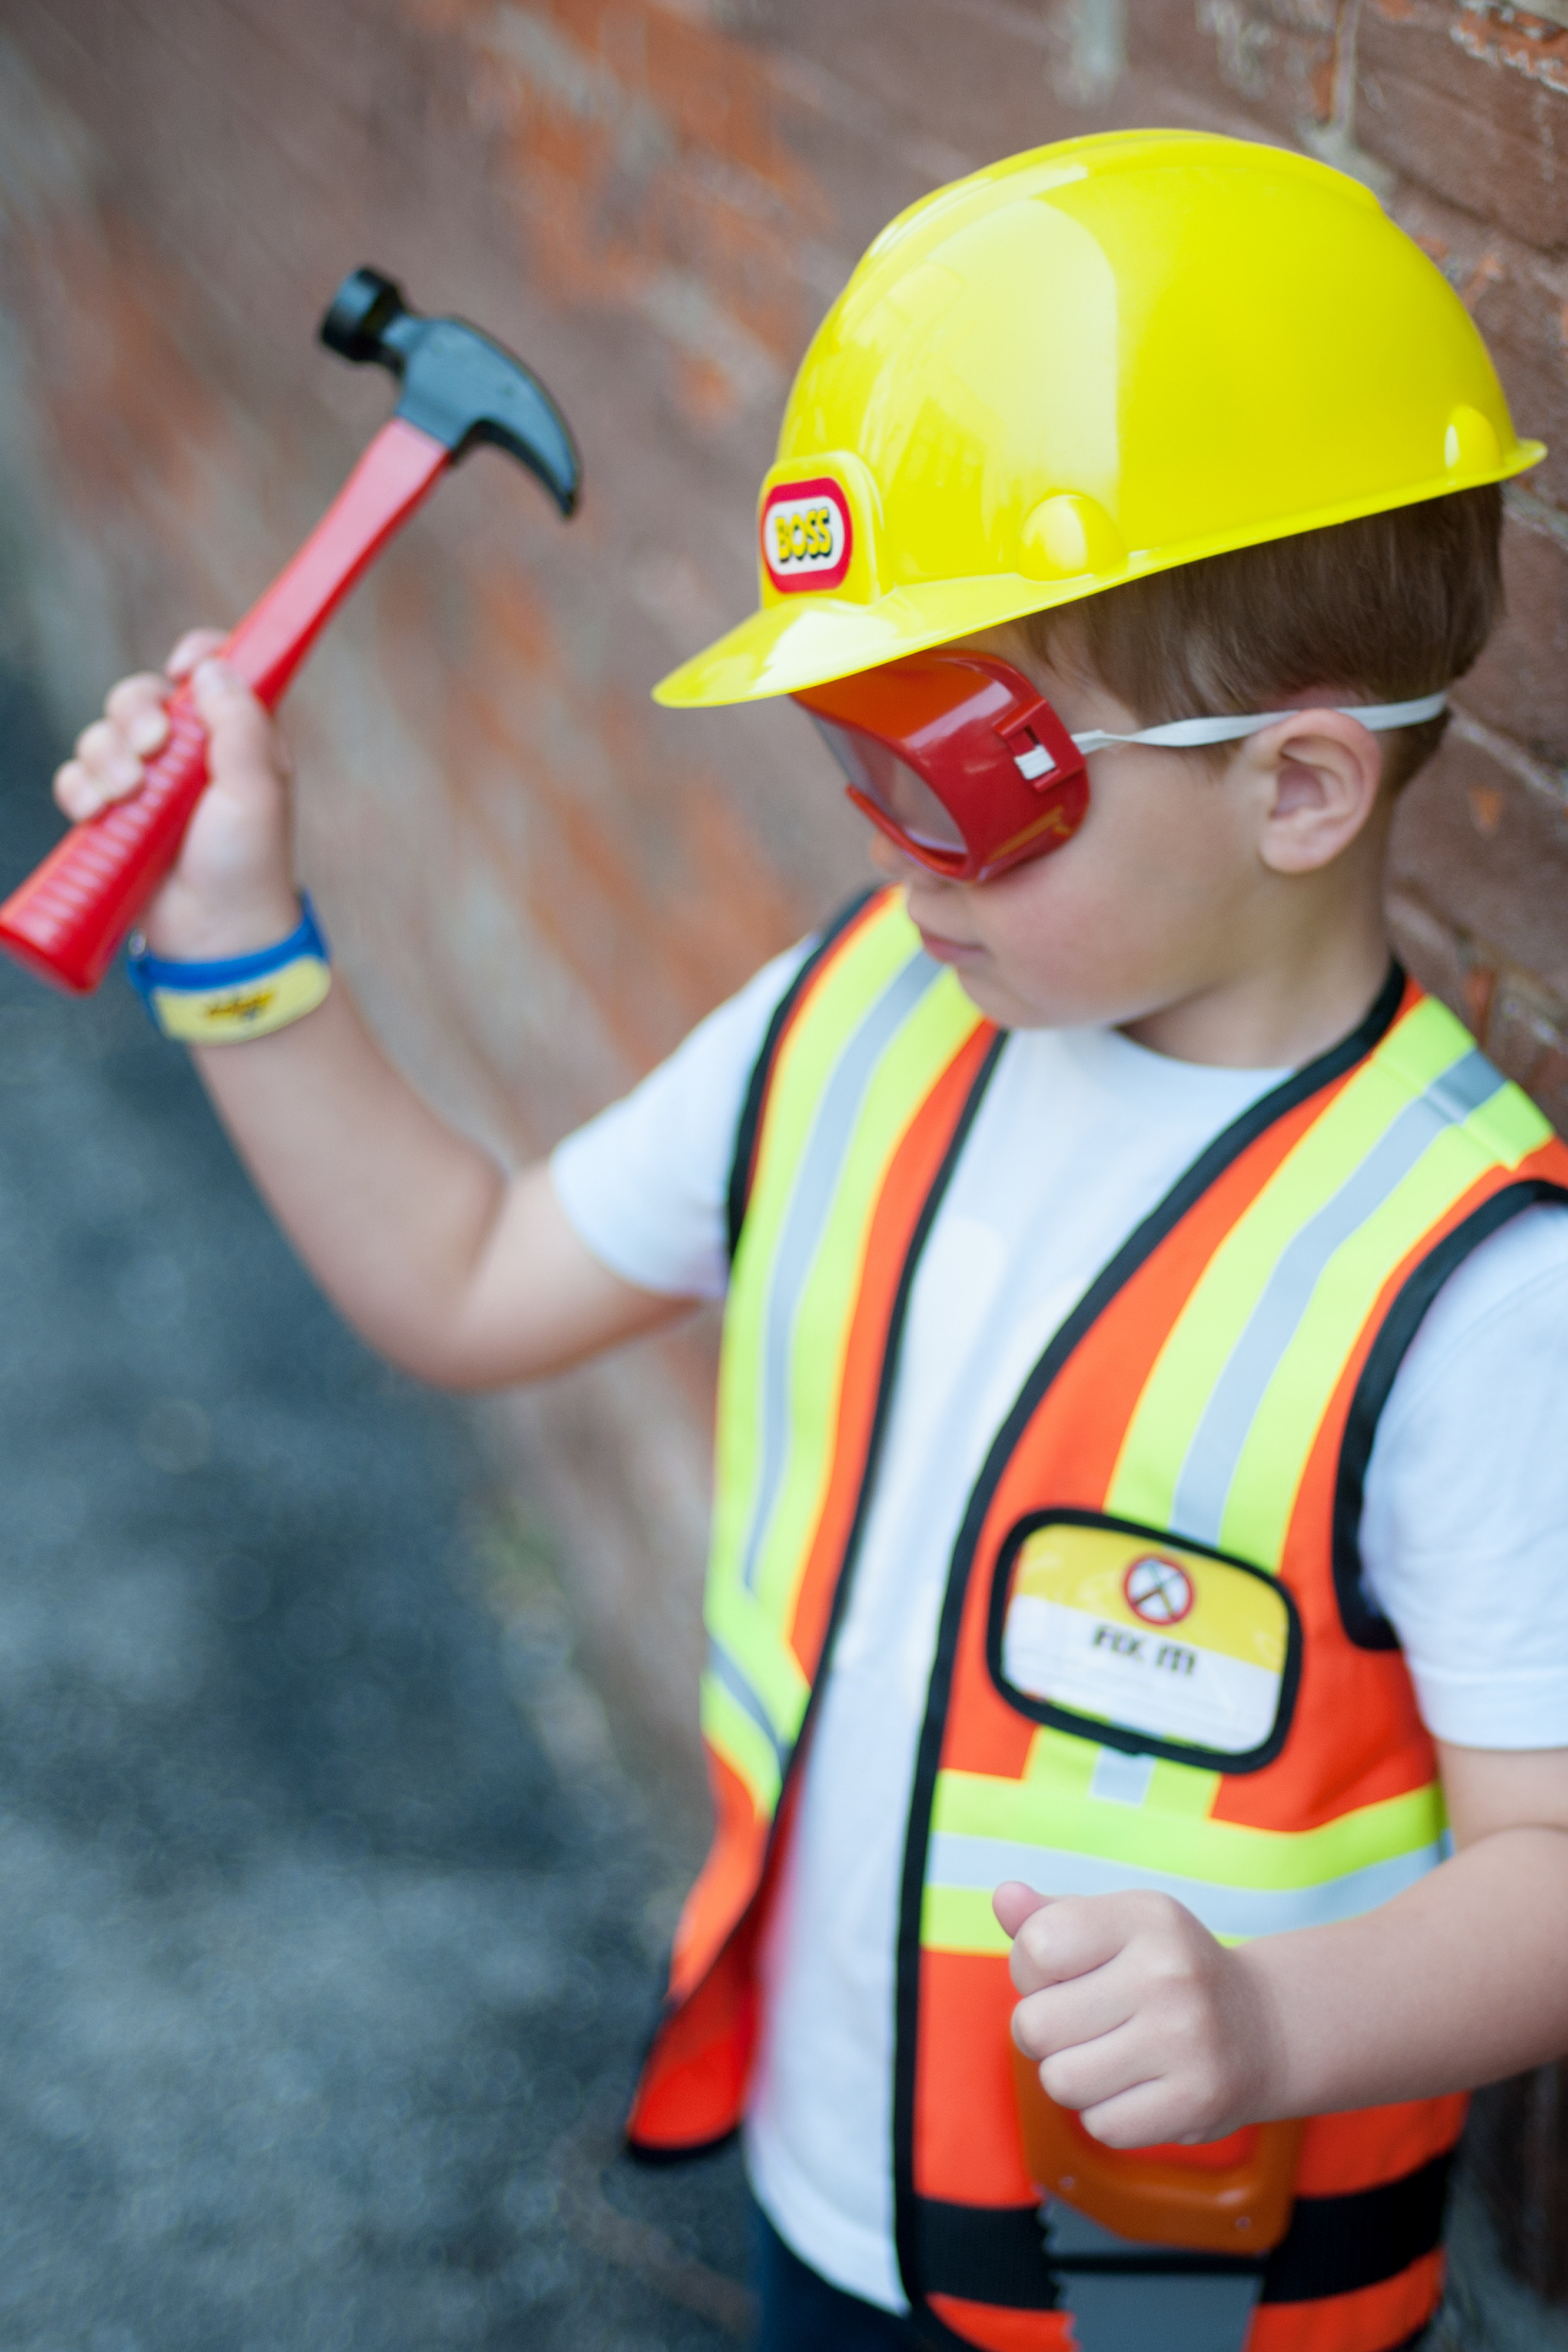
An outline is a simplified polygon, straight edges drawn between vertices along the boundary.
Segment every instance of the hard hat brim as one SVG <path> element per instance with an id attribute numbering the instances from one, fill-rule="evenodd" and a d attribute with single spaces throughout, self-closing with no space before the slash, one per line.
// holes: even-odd
<path id="1" fill-rule="evenodd" d="M 1453 492 L 1526 471 L 1547 453 L 1539 441 L 1516 441 L 1500 465 L 1451 472 L 1390 497 L 1272 522 L 1250 542 L 1232 530 L 1156 555 L 1135 554 L 1113 573 L 1054 581 L 1012 572 L 911 583 L 866 603 L 827 594 L 799 594 L 760 609 L 667 675 L 652 690 L 656 703 L 677 709 L 719 707 L 797 693 L 1051 608 L 1058 608 L 1180 564 Z"/>
<path id="2" fill-rule="evenodd" d="M 673 708 L 710 707 L 785 695 L 851 675 L 1016 617 L 1054 601 L 1039 581 L 1016 575 L 927 582 L 892 592 L 868 604 L 841 601 L 829 595 L 802 595 L 757 612 L 664 678 L 654 690 L 654 700 Z"/>

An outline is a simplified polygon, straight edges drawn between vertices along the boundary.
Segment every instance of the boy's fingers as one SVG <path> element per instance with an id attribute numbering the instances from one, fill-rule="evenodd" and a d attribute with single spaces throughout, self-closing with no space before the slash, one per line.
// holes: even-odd
<path id="1" fill-rule="evenodd" d="M 1126 2150 L 1151 2147 L 1179 2136 L 1185 2144 L 1201 2144 L 1205 2133 L 1179 2131 L 1190 2104 L 1164 2080 L 1152 2078 L 1128 2085 L 1102 2099 L 1086 2102 L 1078 2111 L 1079 2121 L 1095 2139 L 1111 2148 Z"/>
<path id="2" fill-rule="evenodd" d="M 106 800 L 118 799 L 135 790 L 143 779 L 142 761 L 129 748 L 120 730 L 106 719 L 97 721 L 81 732 L 75 747 L 75 760 L 91 775 Z"/>
<path id="3" fill-rule="evenodd" d="M 237 782 L 247 777 L 275 783 L 285 772 L 284 757 L 270 718 L 236 670 L 223 661 L 208 658 L 193 672 L 192 685 L 197 708 L 207 727 L 211 747 L 210 763 L 215 780 Z"/>
<path id="4" fill-rule="evenodd" d="M 1030 2049 L 1027 2054 L 1037 2058 L 1043 2085 L 1056 2104 L 1080 2111 L 1114 2098 L 1152 2078 L 1147 2053 L 1136 2048 L 1130 2035 L 1113 2028 L 1104 2034 L 1057 2044 L 1055 2048 L 1040 2052 Z"/>
<path id="5" fill-rule="evenodd" d="M 225 633 L 215 628 L 199 627 L 183 633 L 169 657 L 166 667 L 168 677 L 177 681 L 190 676 L 197 666 L 216 654 L 225 641 Z"/>
<path id="6" fill-rule="evenodd" d="M 994 1913 L 1005 1933 L 1014 1937 L 1026 1919 L 1054 1899 L 1040 1893 L 1021 1882 L 1004 1882 L 995 1889 L 992 1900 Z"/>
<path id="7" fill-rule="evenodd" d="M 1099 2044 L 1133 2021 L 1137 2005 L 1115 1971 L 1102 1970 L 1043 1987 L 1021 1998 L 1011 2014 L 1011 2035 L 1018 2048 L 1038 2060 L 1059 2053 Z"/>
<path id="8" fill-rule="evenodd" d="M 106 804 L 106 795 L 87 768 L 77 760 L 63 764 L 56 772 L 53 782 L 53 796 L 62 812 L 74 822 L 80 822 L 97 814 Z"/>
<path id="9" fill-rule="evenodd" d="M 109 694 L 106 706 L 108 717 L 132 751 L 144 757 L 159 749 L 167 737 L 170 725 L 164 705 L 170 690 L 169 681 L 153 673 L 141 673 L 120 681 Z"/>
<path id="10" fill-rule="evenodd" d="M 211 735 L 222 730 L 226 736 L 237 738 L 242 730 L 253 730 L 263 744 L 270 734 L 270 721 L 239 673 L 223 661 L 211 657 L 200 663 L 191 676 L 195 702 Z"/>
<path id="11" fill-rule="evenodd" d="M 1063 1897 L 1032 1910 L 1016 1930 L 1008 1966 L 1015 1986 L 1024 1994 L 1082 1976 L 1114 1959 L 1136 1932 L 1136 1922 L 1128 1916 L 1122 1896 Z"/>

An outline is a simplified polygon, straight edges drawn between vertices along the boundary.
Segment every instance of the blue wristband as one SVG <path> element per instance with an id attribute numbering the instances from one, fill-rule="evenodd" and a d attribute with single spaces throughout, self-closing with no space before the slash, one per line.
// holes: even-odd
<path id="1" fill-rule="evenodd" d="M 127 959 L 127 973 L 156 1026 L 166 1035 L 190 1043 L 224 1043 L 262 1036 L 300 1018 L 322 1001 L 330 987 L 330 951 L 308 893 L 301 892 L 302 919 L 295 931 L 272 946 L 224 959 L 182 961 L 156 957 L 133 936 Z"/>

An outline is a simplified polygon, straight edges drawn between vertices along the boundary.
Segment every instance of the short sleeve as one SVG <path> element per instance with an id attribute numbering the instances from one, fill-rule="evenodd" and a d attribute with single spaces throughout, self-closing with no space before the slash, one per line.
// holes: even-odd
<path id="1" fill-rule="evenodd" d="M 1525 1212 L 1481 1245 L 1439 1293 L 1396 1377 L 1377 1432 L 1366 1482 L 1361 1547 L 1368 1589 L 1399 1637 L 1425 1722 L 1436 1737 L 1457 1745 L 1500 1749 L 1568 1746 L 1568 1208 L 1543 1205 Z"/>
<path id="2" fill-rule="evenodd" d="M 552 1180 L 565 1215 L 588 1249 L 612 1271 L 647 1290 L 678 1297 L 722 1297 L 728 1280 L 726 1209 L 730 1165 L 747 1088 L 772 1017 L 808 952 L 803 944 L 771 961 L 738 994 L 701 1023 L 671 1056 L 626 1096 L 563 1142 L 551 1157 Z"/>

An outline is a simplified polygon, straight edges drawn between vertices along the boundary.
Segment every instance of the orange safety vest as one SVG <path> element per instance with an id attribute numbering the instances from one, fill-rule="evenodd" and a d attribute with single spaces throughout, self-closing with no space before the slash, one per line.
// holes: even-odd
<path id="1" fill-rule="evenodd" d="M 1421 2331 L 1439 2300 L 1444 2186 L 1465 2101 L 1451 2096 L 1310 2120 L 1304 2131 L 1290 2229 L 1268 2257 L 1095 2252 L 1096 2232 L 1043 2234 L 1014 2102 L 1008 2023 L 1015 1998 L 989 1891 L 1010 1876 L 1057 1892 L 1162 1886 L 1227 1937 L 1363 1913 L 1436 1866 L 1447 1849 L 1435 1759 L 1394 1634 L 1363 1593 L 1356 1547 L 1363 1480 L 1380 1412 L 1426 1307 L 1471 1249 L 1529 1204 L 1568 1199 L 1568 1153 L 1529 1099 L 1498 1076 L 1450 1013 L 1396 972 L 1360 1030 L 1270 1093 L 1213 1142 L 1099 1275 L 1039 1360 L 993 1444 L 953 1554 L 907 1824 L 898 1958 L 894 2117 L 896 2240 L 910 2309 L 943 2339 L 1006 2352 L 1069 2352 L 1073 2310 L 1105 2273 L 1131 2268 L 1167 2295 L 1240 2278 L 1252 2310 L 1248 2352 L 1390 2352 Z M 704 1711 L 717 1832 L 678 1930 L 668 1995 L 628 2125 L 634 2150 L 674 2155 L 723 2138 L 742 2116 L 757 2030 L 756 1946 L 791 1811 L 795 1767 L 854 1572 L 917 1261 L 1005 1040 L 924 954 L 896 894 L 859 902 L 824 936 L 777 1011 L 753 1077 L 736 1148 Z M 1169 2151 L 1201 2171 L 1211 2153 Z"/>

